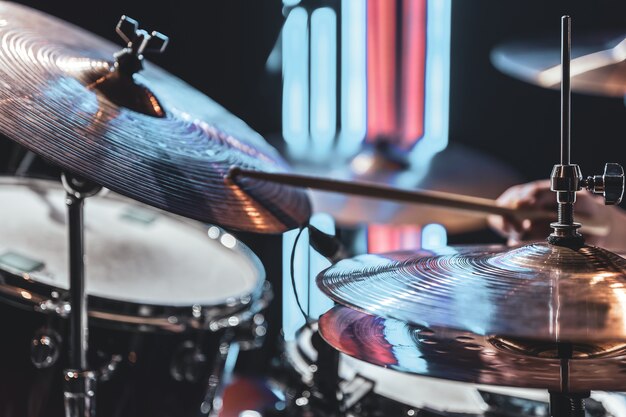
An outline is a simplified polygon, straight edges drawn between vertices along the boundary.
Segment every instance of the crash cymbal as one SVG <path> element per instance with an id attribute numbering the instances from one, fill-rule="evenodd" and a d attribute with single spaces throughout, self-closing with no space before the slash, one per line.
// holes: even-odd
<path id="1" fill-rule="evenodd" d="M 626 33 L 605 36 L 599 35 L 572 39 L 571 82 L 572 91 L 623 98 L 626 94 Z M 559 37 L 550 40 L 520 41 L 505 43 L 495 48 L 491 55 L 492 62 L 497 69 L 511 76 L 542 87 L 559 89 L 561 78 L 559 43 Z"/>
<path id="2" fill-rule="evenodd" d="M 556 344 L 504 338 L 434 327 L 430 328 L 412 325 L 401 321 L 370 315 L 342 306 L 336 306 L 319 318 L 319 331 L 323 338 L 332 346 L 341 352 L 361 360 L 398 371 L 464 382 L 530 388 L 543 388 L 557 391 L 561 389 L 561 361 L 556 356 Z M 590 390 L 610 390 L 621 391 L 626 389 L 626 379 L 620 376 L 626 374 L 626 343 L 607 343 L 595 345 L 579 345 L 575 347 L 574 358 L 568 361 L 569 371 L 568 383 L 570 392 L 582 392 Z"/>
<path id="3" fill-rule="evenodd" d="M 470 332 L 483 336 L 494 335 L 531 338 L 543 341 L 559 341 L 626 340 L 626 259 L 606 250 L 590 246 L 575 249 L 540 242 L 512 248 L 498 246 L 450 247 L 436 251 L 398 252 L 377 255 L 369 254 L 341 261 L 321 273 L 317 279 L 318 286 L 334 301 L 364 312 L 428 327 L 436 326 Z"/>
<path id="4" fill-rule="evenodd" d="M 341 180 L 365 182 L 396 187 L 404 189 L 417 189 L 439 191 L 473 196 L 494 198 L 500 195 L 506 188 L 520 182 L 520 177 L 509 167 L 494 158 L 464 146 L 451 144 L 443 151 L 435 156 L 428 166 L 413 168 L 409 168 L 393 162 L 380 152 L 375 150 L 366 150 L 356 156 L 349 164 L 332 167 L 302 166 L 295 166 L 294 170 L 298 173 L 321 176 Z M 439 223 L 444 225 L 450 233 L 454 233 L 480 229 L 486 226 L 484 214 L 454 210 L 433 206 L 416 206 L 390 201 L 372 199 L 346 194 L 339 194 L 312 190 L 310 194 L 314 211 L 331 213 L 339 225 L 350 226 L 364 223 L 399 224 L 418 224 Z"/>
<path id="5" fill-rule="evenodd" d="M 310 217 L 309 200 L 303 191 L 270 183 L 242 180 L 236 185 L 225 181 L 223 177 L 232 165 L 267 171 L 283 171 L 288 167 L 276 151 L 242 121 L 187 84 L 154 65 L 144 61 L 141 71 L 141 57 L 150 49 L 163 49 L 166 38 L 159 34 L 140 31 L 128 20 L 122 21 L 119 28 L 130 44 L 114 61 L 114 56 L 121 48 L 84 30 L 38 11 L 15 4 L 0 1 L 0 132 L 67 171 L 85 178 L 126 196 L 174 213 L 234 229 L 258 232 L 280 232 L 300 225 Z"/>

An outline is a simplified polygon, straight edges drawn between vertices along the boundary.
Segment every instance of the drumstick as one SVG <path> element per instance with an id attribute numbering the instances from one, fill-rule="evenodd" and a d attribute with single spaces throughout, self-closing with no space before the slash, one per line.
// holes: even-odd
<path id="1" fill-rule="evenodd" d="M 237 167 L 232 167 L 228 174 L 228 178 L 245 177 L 298 187 L 341 193 L 376 199 L 391 200 L 408 203 L 430 205 L 448 209 L 467 211 L 484 214 L 490 214 L 516 218 L 517 220 L 555 219 L 556 212 L 543 209 L 502 207 L 498 205 L 495 200 L 484 198 L 453 193 L 415 189 L 415 190 L 402 189 L 380 184 L 362 181 L 348 181 L 307 175 L 288 173 L 274 173 L 244 169 Z M 586 226 L 587 230 L 593 229 L 594 234 L 605 234 L 606 225 L 599 224 L 584 216 L 579 216 L 582 220 L 587 222 Z"/>

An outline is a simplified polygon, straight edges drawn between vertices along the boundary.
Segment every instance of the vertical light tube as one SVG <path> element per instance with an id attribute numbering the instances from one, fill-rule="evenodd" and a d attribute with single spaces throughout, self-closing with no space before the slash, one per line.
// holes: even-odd
<path id="1" fill-rule="evenodd" d="M 309 316 L 313 319 L 318 319 L 320 315 L 328 311 L 334 305 L 333 301 L 320 290 L 316 283 L 316 278 L 319 273 L 330 266 L 332 263 L 312 248 L 310 248 L 309 293 Z M 330 235 L 335 235 L 335 225 L 332 217 L 325 213 L 317 213 L 312 216 L 310 223 L 315 227 L 321 231 Z"/>
<path id="2" fill-rule="evenodd" d="M 425 225 L 422 231 L 422 249 L 435 249 L 443 247 L 447 245 L 447 232 L 444 226 L 437 224 L 432 224 Z"/>
<path id="3" fill-rule="evenodd" d="M 396 2 L 389 0 L 367 0 L 367 22 L 368 26 L 367 33 L 367 90 L 368 98 L 367 103 L 368 107 L 367 116 L 367 140 L 371 142 L 378 140 L 392 141 L 396 139 L 397 122 L 396 87 L 397 63 L 396 45 L 397 41 L 396 34 Z"/>
<path id="4" fill-rule="evenodd" d="M 421 247 L 421 237 L 422 239 L 421 227 L 414 225 L 390 225 L 370 224 L 368 227 L 368 253 L 380 253 L 401 250 L 417 249 Z"/>
<path id="5" fill-rule="evenodd" d="M 341 155 L 345 157 L 351 156 L 357 152 L 366 134 L 367 120 L 367 97 L 366 46 L 367 0 L 342 0 L 341 5 L 341 132 L 339 138 L 338 149 Z"/>
<path id="6" fill-rule="evenodd" d="M 318 161 L 325 161 L 331 153 L 336 133 L 337 113 L 336 105 L 337 97 L 337 56 L 337 21 L 335 11 L 328 7 L 322 7 L 314 11 L 311 16 L 311 112 L 310 123 L 312 146 L 311 158 Z"/>
<path id="7" fill-rule="evenodd" d="M 394 250 L 411 250 L 416 249 L 422 247 L 422 231 L 421 227 L 414 225 L 401 225 L 403 226 L 398 226 L 399 230 L 399 240 L 397 248 L 392 249 Z"/>
<path id="8" fill-rule="evenodd" d="M 410 159 L 414 166 L 427 166 L 434 155 L 447 147 L 448 141 L 449 101 L 450 67 L 451 4 L 451 0 L 428 0 L 427 5 L 426 77 L 424 135 L 411 152 Z"/>
<path id="9" fill-rule="evenodd" d="M 298 330 L 305 324 L 305 320 L 297 304 L 292 283 L 290 270 L 291 266 L 291 255 L 297 234 L 300 230 L 293 230 L 283 234 L 283 260 L 282 264 L 283 274 L 282 284 L 283 292 L 283 330 L 285 341 L 294 341 Z M 295 290 L 297 291 L 298 297 L 305 312 L 308 310 L 309 270 L 309 264 L 308 231 L 304 229 L 295 249 L 294 266 L 294 272 Z"/>
<path id="10" fill-rule="evenodd" d="M 403 0 L 403 25 L 402 30 L 403 34 L 402 73 L 402 87 L 399 92 L 401 103 L 400 113 L 401 125 L 401 144 L 402 149 L 409 151 L 424 134 L 424 103 L 426 43 L 426 6 L 427 0 Z"/>
<path id="11" fill-rule="evenodd" d="M 283 96 L 282 111 L 283 137 L 287 144 L 288 151 L 295 159 L 305 157 L 308 151 L 309 125 L 308 121 L 309 113 L 309 53 L 308 30 L 308 15 L 305 9 L 301 7 L 296 7 L 289 14 L 283 28 L 282 38 L 283 60 Z"/>
<path id="12" fill-rule="evenodd" d="M 389 226 L 377 224 L 369 224 L 367 227 L 367 253 L 382 253 L 390 251 L 394 246 L 396 237 L 395 234 L 395 229 L 390 228 Z"/>

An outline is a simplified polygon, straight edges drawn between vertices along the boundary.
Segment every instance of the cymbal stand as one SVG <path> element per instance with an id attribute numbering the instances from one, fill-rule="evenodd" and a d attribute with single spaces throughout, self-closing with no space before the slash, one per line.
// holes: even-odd
<path id="1" fill-rule="evenodd" d="M 595 194 L 602 194 L 607 205 L 620 204 L 624 193 L 624 170 L 618 163 L 605 163 L 605 170 L 603 175 L 588 176 L 585 180 L 579 166 L 571 163 L 570 156 L 571 141 L 570 137 L 571 117 L 571 96 L 570 73 L 571 45 L 571 16 L 562 16 L 561 43 L 561 151 L 560 164 L 554 165 L 550 178 L 552 191 L 556 192 L 558 207 L 558 221 L 550 224 L 554 231 L 548 238 L 548 242 L 554 245 L 570 247 L 576 249 L 581 247 L 584 243 L 583 237 L 578 231 L 582 224 L 574 222 L 574 205 L 576 201 L 576 193 L 584 188 Z"/>
<path id="2" fill-rule="evenodd" d="M 62 180 L 66 193 L 66 202 L 68 213 L 70 303 L 71 307 L 70 319 L 69 368 L 64 370 L 64 393 L 65 413 L 66 417 L 91 417 L 95 415 L 96 372 L 88 368 L 87 357 L 88 328 L 87 319 L 87 297 L 85 289 L 84 256 L 84 228 L 83 215 L 84 199 L 94 195 L 100 191 L 101 187 L 71 174 L 63 173 Z"/>
<path id="3" fill-rule="evenodd" d="M 560 164 L 555 165 L 551 174 L 551 190 L 556 192 L 558 207 L 558 221 L 550 224 L 554 231 L 548 238 L 548 242 L 553 245 L 564 246 L 577 250 L 584 245 L 584 238 L 578 231 L 582 224 L 574 222 L 574 204 L 576 200 L 576 192 L 584 188 L 596 194 L 602 194 L 606 204 L 617 204 L 621 201 L 624 191 L 624 170 L 620 165 L 611 163 L 605 165 L 604 175 L 591 176 L 584 179 L 578 165 L 571 164 L 570 157 L 571 93 L 570 76 L 571 42 L 571 16 L 562 16 L 561 37 L 561 153 Z M 573 353 L 573 347 L 572 343 L 557 340 L 557 352 L 560 359 L 561 381 L 560 391 L 550 391 L 550 416 L 555 417 L 585 417 L 584 399 L 590 396 L 590 392 L 570 392 L 569 383 L 570 363 Z"/>

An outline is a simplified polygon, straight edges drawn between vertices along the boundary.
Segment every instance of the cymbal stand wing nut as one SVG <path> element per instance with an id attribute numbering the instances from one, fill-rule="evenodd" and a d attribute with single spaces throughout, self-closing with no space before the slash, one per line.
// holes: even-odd
<path id="1" fill-rule="evenodd" d="M 559 164 L 554 166 L 551 175 L 551 190 L 557 193 L 558 211 L 558 222 L 550 224 L 555 231 L 549 238 L 549 242 L 556 244 L 563 244 L 567 246 L 574 246 L 582 244 L 582 238 L 577 231 L 581 224 L 574 222 L 574 204 L 576 200 L 576 192 L 584 188 L 593 193 L 602 195 L 606 205 L 612 205 L 619 204 L 622 200 L 625 188 L 625 179 L 623 167 L 616 163 L 606 163 L 603 175 L 590 176 L 584 179 L 578 164 Z"/>
<path id="2" fill-rule="evenodd" d="M 621 202 L 624 194 L 625 186 L 625 181 L 624 170 L 622 166 L 616 163 L 606 163 L 603 175 L 589 176 L 583 183 L 586 189 L 592 193 L 602 195 L 606 205 L 615 205 Z"/>

